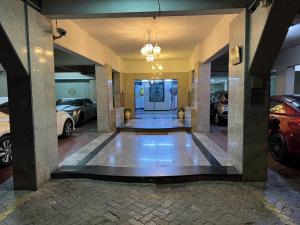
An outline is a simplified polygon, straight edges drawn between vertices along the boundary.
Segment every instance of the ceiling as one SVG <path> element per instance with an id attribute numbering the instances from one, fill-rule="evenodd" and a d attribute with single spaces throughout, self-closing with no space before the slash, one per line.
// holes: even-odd
<path id="1" fill-rule="evenodd" d="M 294 47 L 298 45 L 300 45 L 300 18 L 296 18 L 294 21 L 293 26 L 290 27 L 286 38 L 284 43 L 283 44 L 282 49 L 285 50 Z"/>
<path id="2" fill-rule="evenodd" d="M 222 19 L 223 15 L 202 15 L 198 16 L 184 16 L 162 17 L 155 19 L 148 17 L 125 18 L 95 19 L 81 19 L 73 20 L 76 24 L 100 42 L 110 48 L 120 56 L 121 58 L 129 60 L 142 60 L 143 58 L 138 50 L 145 44 L 146 38 L 146 33 L 147 29 L 151 29 L 153 32 L 153 39 L 155 39 L 155 33 L 158 33 L 158 43 L 162 49 L 161 59 L 185 59 L 191 56 L 197 43 L 203 41 L 221 19 Z"/>

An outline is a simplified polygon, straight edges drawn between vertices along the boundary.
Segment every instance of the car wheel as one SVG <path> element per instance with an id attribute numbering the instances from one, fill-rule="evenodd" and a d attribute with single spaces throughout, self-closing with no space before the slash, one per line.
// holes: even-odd
<path id="1" fill-rule="evenodd" d="M 281 162 L 285 160 L 287 156 L 287 149 L 285 140 L 283 136 L 279 133 L 275 133 L 273 134 L 272 134 L 269 140 L 269 146 L 273 159 L 279 162 Z"/>
<path id="2" fill-rule="evenodd" d="M 66 138 L 71 136 L 73 131 L 73 122 L 69 119 L 68 118 L 65 122 L 63 130 L 63 132 L 62 136 Z"/>
<path id="3" fill-rule="evenodd" d="M 216 125 L 220 125 L 221 124 L 221 120 L 218 114 L 219 113 L 215 113 L 214 121 Z"/>
<path id="4" fill-rule="evenodd" d="M 0 138 L 0 165 L 5 166 L 10 164 L 12 160 L 12 146 L 10 136 L 7 135 Z"/>

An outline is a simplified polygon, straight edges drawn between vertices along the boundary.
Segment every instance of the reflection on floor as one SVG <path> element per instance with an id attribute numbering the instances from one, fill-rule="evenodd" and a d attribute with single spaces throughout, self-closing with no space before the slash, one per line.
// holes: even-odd
<path id="1" fill-rule="evenodd" d="M 80 149 L 100 135 L 97 132 L 97 121 L 95 120 L 91 120 L 86 123 L 82 126 L 75 129 L 71 137 L 67 138 L 59 138 L 58 142 L 59 158 L 60 162 L 64 160 L 64 159 Z"/>
<path id="2" fill-rule="evenodd" d="M 214 124 L 211 124 L 211 132 L 206 135 L 221 148 L 226 152 L 227 152 L 227 131 L 228 129 L 226 125 L 222 126 L 218 126 Z"/>
<path id="3" fill-rule="evenodd" d="M 124 167 L 163 167 L 186 166 L 209 166 L 211 165 L 192 140 L 191 136 L 185 132 L 176 132 L 165 135 L 137 135 L 133 132 L 122 132 L 95 156 L 88 164 L 89 165 L 111 166 Z"/>
<path id="4" fill-rule="evenodd" d="M 135 114 L 135 119 L 144 119 L 148 118 L 155 119 L 160 119 L 164 118 L 175 119 L 177 118 L 177 111 L 136 111 Z"/>
<path id="5" fill-rule="evenodd" d="M 127 128 L 132 128 L 151 129 L 160 129 L 179 128 L 190 127 L 190 125 L 178 119 L 170 119 L 166 118 L 162 119 L 154 119 L 147 118 L 143 119 L 132 119 L 125 123 L 124 127 Z"/>
<path id="6" fill-rule="evenodd" d="M 187 178 L 189 181 L 201 179 L 203 180 L 218 179 L 240 180 L 240 175 L 228 160 L 225 151 L 210 140 L 206 135 L 189 133 L 181 131 L 179 132 L 137 132 L 122 132 L 114 136 L 111 134 L 103 134 L 66 159 L 62 162 L 59 169 L 51 175 L 55 178 L 87 178 L 120 181 L 149 182 L 178 182 Z M 208 148 L 216 148 L 213 150 L 208 150 Z"/>

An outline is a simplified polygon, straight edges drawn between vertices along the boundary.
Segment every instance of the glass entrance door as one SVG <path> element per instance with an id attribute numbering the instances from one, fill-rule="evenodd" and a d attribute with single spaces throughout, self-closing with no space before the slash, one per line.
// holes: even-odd
<path id="1" fill-rule="evenodd" d="M 159 114 L 157 113 L 173 116 L 174 113 L 176 117 L 178 105 L 178 80 L 167 79 L 165 80 L 135 80 L 135 110 L 137 115 L 141 114 L 154 113 Z"/>

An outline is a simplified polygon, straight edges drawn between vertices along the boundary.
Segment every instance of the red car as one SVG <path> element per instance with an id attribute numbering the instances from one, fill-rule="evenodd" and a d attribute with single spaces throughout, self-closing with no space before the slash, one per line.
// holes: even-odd
<path id="1" fill-rule="evenodd" d="M 271 153 L 273 158 L 278 161 L 282 161 L 289 155 L 294 155 L 292 156 L 300 155 L 300 96 L 273 96 L 270 100 L 270 116 L 269 114 L 270 122 L 270 132 L 269 145 Z"/>

